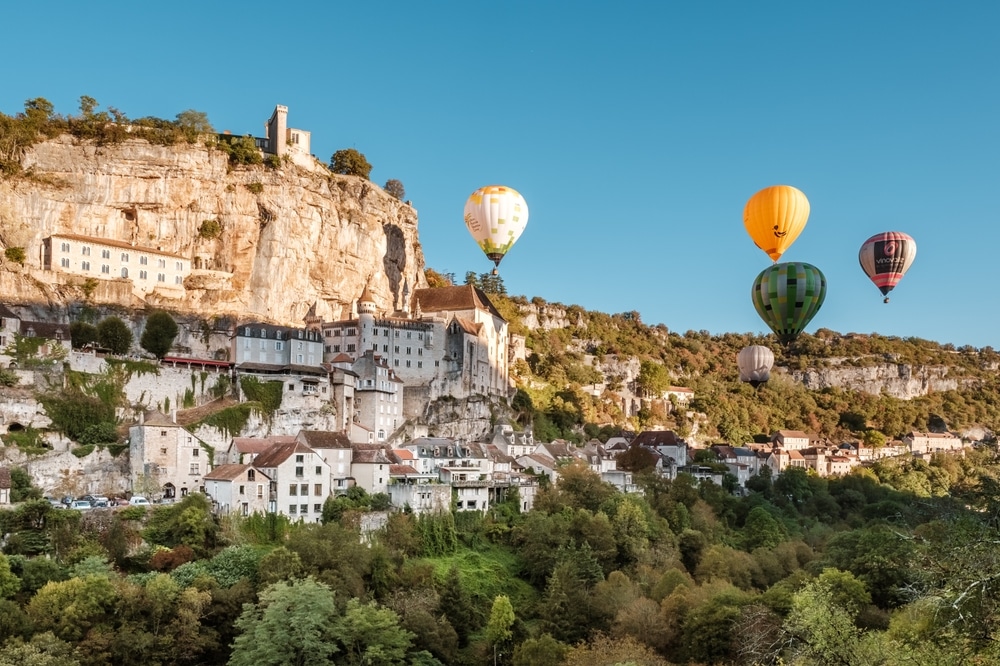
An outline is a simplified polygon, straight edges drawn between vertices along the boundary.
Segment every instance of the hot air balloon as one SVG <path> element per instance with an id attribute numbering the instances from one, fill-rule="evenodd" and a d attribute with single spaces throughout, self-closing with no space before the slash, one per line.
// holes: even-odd
<path id="1" fill-rule="evenodd" d="M 826 294 L 826 279 L 819 269 L 807 263 L 799 262 L 776 263 L 762 271 L 754 281 L 751 295 L 755 308 L 760 316 L 776 335 L 782 344 L 787 344 L 796 338 L 820 309 Z"/>
<path id="2" fill-rule="evenodd" d="M 503 186 L 488 186 L 478 189 L 469 196 L 464 208 L 464 217 L 467 228 L 488 258 L 495 263 L 493 274 L 497 274 L 500 261 L 521 235 L 528 221 L 528 207 L 523 197 L 514 189 Z"/>
<path id="3" fill-rule="evenodd" d="M 749 199 L 744 210 L 744 224 L 754 243 L 776 262 L 792 244 L 802 231 L 808 219 L 810 208 L 808 200 L 804 194 L 795 187 L 784 185 L 777 185 L 760 190 Z"/>
<path id="4" fill-rule="evenodd" d="M 861 247 L 859 253 L 859 261 L 864 271 L 885 297 L 884 304 L 889 302 L 887 295 L 902 278 L 914 260 L 916 253 L 916 244 L 913 238 L 906 233 L 890 231 L 877 234 L 868 239 Z"/>
<path id="5" fill-rule="evenodd" d="M 758 345 L 744 347 L 738 354 L 737 361 L 741 381 L 748 382 L 755 388 L 768 381 L 770 372 L 774 362 L 774 354 L 768 347 Z"/>

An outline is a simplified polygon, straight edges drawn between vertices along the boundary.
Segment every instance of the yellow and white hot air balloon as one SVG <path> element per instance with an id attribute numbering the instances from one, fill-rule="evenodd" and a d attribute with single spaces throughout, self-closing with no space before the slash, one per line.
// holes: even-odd
<path id="1" fill-rule="evenodd" d="M 524 231 L 528 220 L 528 207 L 523 197 L 513 188 L 502 186 L 487 186 L 478 189 L 469 196 L 464 209 L 464 220 L 469 231 L 486 256 L 496 264 L 492 274 L 497 274 L 499 263 Z"/>

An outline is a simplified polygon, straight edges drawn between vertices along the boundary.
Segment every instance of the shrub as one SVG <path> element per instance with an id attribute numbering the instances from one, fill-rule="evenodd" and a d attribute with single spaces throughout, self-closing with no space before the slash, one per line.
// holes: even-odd
<path id="1" fill-rule="evenodd" d="M 49 449 L 39 430 L 31 427 L 28 427 L 23 430 L 10 432 L 2 436 L 3 442 L 8 445 L 14 445 L 26 454 L 33 455 L 39 455 L 48 452 Z"/>
<path id="2" fill-rule="evenodd" d="M 399 200 L 403 200 L 405 196 L 405 190 L 401 181 L 396 179 L 390 179 L 385 183 L 384 190 L 393 197 Z"/>
<path id="3" fill-rule="evenodd" d="M 228 155 L 230 165 L 258 165 L 263 163 L 263 157 L 260 150 L 257 147 L 253 136 L 236 137 L 228 135 L 220 135 L 218 147 Z"/>
<path id="4" fill-rule="evenodd" d="M 251 193 L 255 194 L 259 194 L 263 192 L 263 185 L 260 181 L 255 181 L 250 183 L 245 185 L 245 186 Z"/>
<path id="5" fill-rule="evenodd" d="M 19 376 L 14 372 L 4 368 L 0 368 L 0 386 L 9 387 L 16 386 L 20 380 Z"/>
<path id="6" fill-rule="evenodd" d="M 218 238 L 222 232 L 222 227 L 218 220 L 211 219 L 213 220 L 204 220 L 201 224 L 198 231 L 198 236 L 203 239 L 210 240 Z"/>
<path id="7" fill-rule="evenodd" d="M 131 331 L 124 321 L 117 317 L 108 317 L 101 321 L 97 326 L 98 339 L 101 345 L 111 351 L 112 353 L 122 355 L 128 352 L 132 344 L 133 339 L 133 335 Z"/>
<path id="8" fill-rule="evenodd" d="M 23 265 L 24 265 L 26 258 L 26 254 L 24 248 L 18 247 L 8 247 L 5 251 L 5 256 L 7 260 Z"/>
<path id="9" fill-rule="evenodd" d="M 93 444 L 89 444 L 87 445 L 79 446 L 72 449 L 71 452 L 75 457 L 81 458 L 85 457 L 93 452 L 95 445 Z"/>
<path id="10" fill-rule="evenodd" d="M 331 158 L 330 169 L 337 174 L 358 176 L 363 178 L 368 179 L 372 166 L 368 162 L 363 154 L 353 148 L 336 151 Z"/>
<path id="11" fill-rule="evenodd" d="M 179 331 L 177 323 L 167 312 L 158 311 L 151 314 L 147 319 L 145 328 L 140 339 L 140 346 L 161 360 L 170 349 Z"/>
<path id="12" fill-rule="evenodd" d="M 277 155 L 273 154 L 268 154 L 264 159 L 264 164 L 269 168 L 273 169 L 277 169 L 281 167 L 282 163 L 282 159 Z"/>
<path id="13" fill-rule="evenodd" d="M 84 445 L 93 444 L 105 444 L 117 442 L 118 438 L 117 427 L 115 423 L 111 421 L 103 421 L 86 426 L 83 430 L 79 437 L 79 443 Z"/>

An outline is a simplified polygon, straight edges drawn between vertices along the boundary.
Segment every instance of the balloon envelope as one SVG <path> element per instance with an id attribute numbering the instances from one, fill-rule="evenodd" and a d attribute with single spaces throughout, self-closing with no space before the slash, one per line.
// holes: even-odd
<path id="1" fill-rule="evenodd" d="M 810 211 L 810 205 L 805 195 L 795 187 L 784 185 L 779 185 L 762 189 L 749 199 L 744 210 L 744 224 L 754 243 L 776 262 L 780 257 L 792 244 L 802 231 L 807 222 Z"/>
<path id="2" fill-rule="evenodd" d="M 464 219 L 469 232 L 486 255 L 497 266 L 522 233 L 528 221 L 528 208 L 524 199 L 516 190 L 503 186 L 487 186 L 478 189 L 469 196 L 464 209 Z"/>
<path id="3" fill-rule="evenodd" d="M 741 381 L 748 382 L 755 387 L 767 381 L 774 363 L 774 354 L 769 348 L 759 345 L 753 345 L 744 348 L 738 353 L 737 362 Z"/>
<path id="4" fill-rule="evenodd" d="M 890 231 L 876 234 L 863 243 L 859 251 L 859 261 L 863 270 L 885 297 L 896 286 L 911 265 L 916 255 L 916 244 L 913 238 L 906 233 Z"/>
<path id="5" fill-rule="evenodd" d="M 773 265 L 761 272 L 754 281 L 752 291 L 753 304 L 759 315 L 776 335 L 782 344 L 787 344 L 796 338 L 820 309 L 826 294 L 826 278 L 818 268 L 803 262 L 788 262 Z"/>

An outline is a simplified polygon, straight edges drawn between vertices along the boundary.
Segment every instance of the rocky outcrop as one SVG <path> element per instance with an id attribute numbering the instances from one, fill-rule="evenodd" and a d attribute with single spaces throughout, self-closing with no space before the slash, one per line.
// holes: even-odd
<path id="1" fill-rule="evenodd" d="M 279 170 L 261 166 L 231 168 L 225 154 L 204 145 L 155 146 L 141 139 L 100 147 L 65 136 L 30 147 L 22 161 L 27 176 L 0 179 L 0 245 L 25 248 L 27 257 L 24 267 L 6 260 L 0 270 L 0 288 L 8 302 L 56 309 L 86 299 L 96 305 L 116 305 L 128 308 L 163 307 L 176 312 L 263 319 L 287 325 L 298 325 L 314 302 L 322 319 L 339 319 L 368 283 L 379 301 L 402 309 L 405 292 L 425 286 L 424 259 L 417 235 L 417 212 L 366 179 L 332 174 L 320 164 L 308 169 L 286 162 Z M 144 297 L 135 294 L 128 279 L 103 279 L 85 296 L 81 278 L 42 270 L 42 242 L 53 233 L 69 233 L 114 240 L 190 257 L 197 269 L 186 279 L 183 290 L 156 290 Z M 199 234 L 203 222 L 217 221 L 222 233 L 208 239 Z"/>
<path id="2" fill-rule="evenodd" d="M 914 366 L 906 364 L 879 364 L 870 366 L 856 367 L 840 366 L 831 368 L 800 370 L 794 370 L 787 372 L 793 380 L 802 383 L 807 389 L 818 390 L 830 387 L 859 391 L 875 395 L 884 393 L 900 399 L 909 399 L 927 394 L 931 392 L 953 390 L 973 382 L 974 380 L 949 376 L 949 368 L 944 366 Z"/>

